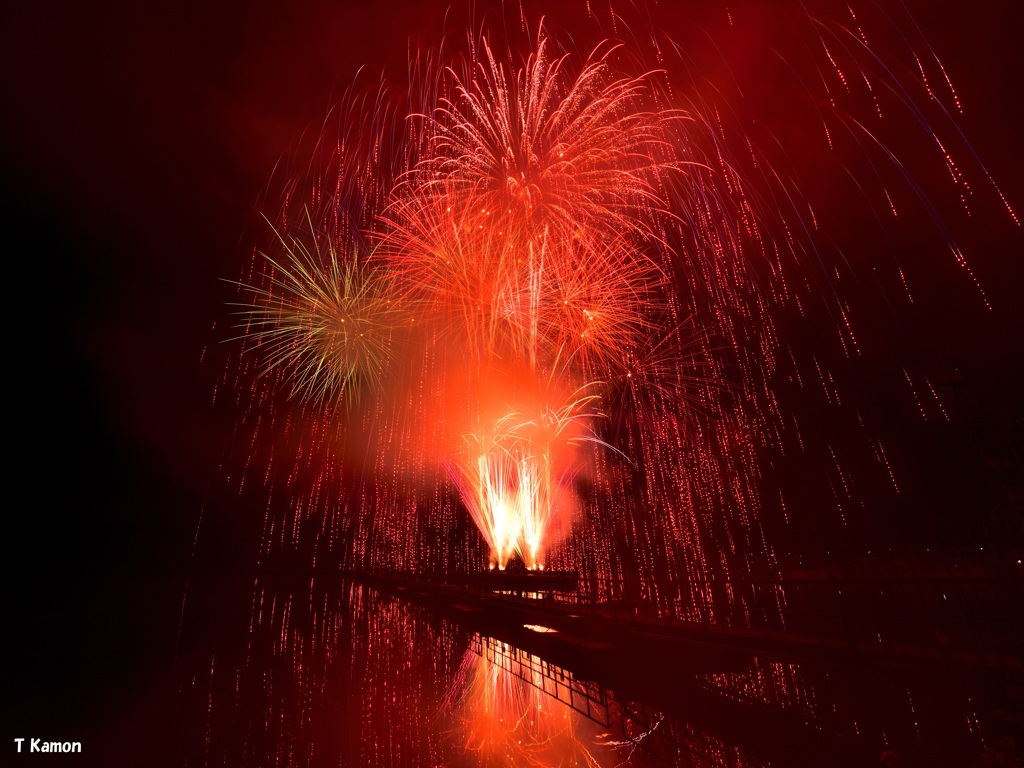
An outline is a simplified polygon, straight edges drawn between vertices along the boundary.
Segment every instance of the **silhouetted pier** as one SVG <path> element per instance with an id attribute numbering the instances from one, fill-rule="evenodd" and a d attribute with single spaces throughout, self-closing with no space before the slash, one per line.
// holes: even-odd
<path id="1" fill-rule="evenodd" d="M 681 674 L 728 670 L 751 656 L 798 662 L 905 670 L 926 666 L 990 668 L 1013 674 L 1024 673 L 1024 583 L 1020 566 L 994 570 L 992 565 L 965 564 L 942 573 L 898 564 L 872 570 L 866 566 L 827 573 L 803 572 L 780 578 L 705 578 L 667 584 L 620 580 L 610 583 L 581 583 L 576 574 L 491 572 L 456 575 L 394 573 L 357 575 L 362 580 L 507 641 L 551 646 L 544 651 L 558 655 L 565 649 L 578 665 L 591 656 L 611 655 L 640 672 L 647 658 L 673 658 Z M 657 674 L 663 674 L 663 664 L 655 664 Z"/>

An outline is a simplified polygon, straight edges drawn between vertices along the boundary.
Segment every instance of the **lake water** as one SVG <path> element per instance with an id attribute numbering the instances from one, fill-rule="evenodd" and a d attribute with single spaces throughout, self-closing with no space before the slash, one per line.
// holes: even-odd
<path id="1" fill-rule="evenodd" d="M 644 665 L 624 654 L 605 658 L 607 667 L 585 677 L 470 626 L 355 581 L 276 575 L 256 577 L 250 599 L 232 604 L 210 593 L 192 597 L 187 605 L 178 677 L 181 763 L 190 766 L 700 766 L 1019 765 L 1022 688 L 1008 675 L 956 665 L 874 669 L 840 661 L 828 664 L 751 656 L 740 662 L 682 677 L 675 670 L 693 661 L 679 654 L 701 654 L 695 647 L 653 661 L 673 684 L 659 687 L 650 659 Z M 631 680 L 628 694 L 617 693 L 606 680 Z"/>

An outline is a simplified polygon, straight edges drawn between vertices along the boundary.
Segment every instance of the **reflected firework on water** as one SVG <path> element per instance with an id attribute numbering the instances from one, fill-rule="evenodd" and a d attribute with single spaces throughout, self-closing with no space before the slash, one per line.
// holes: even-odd
<path id="1" fill-rule="evenodd" d="M 271 575 L 258 579 L 244 640 L 214 639 L 207 667 L 197 664 L 182 693 L 190 716 L 183 765 L 368 765 L 525 766 L 650 766 L 677 764 L 697 767 L 727 764 L 743 768 L 769 764 L 728 741 L 732 728 L 725 719 L 686 723 L 636 702 L 616 698 L 612 692 L 500 640 L 470 632 L 366 586 L 334 579 L 309 583 L 289 576 Z M 744 716 L 738 709 L 728 717 Z"/>

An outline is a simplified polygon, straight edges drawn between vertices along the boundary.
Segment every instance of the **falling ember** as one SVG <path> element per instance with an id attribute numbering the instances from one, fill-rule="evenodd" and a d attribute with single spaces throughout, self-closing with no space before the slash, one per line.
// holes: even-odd
<path id="1" fill-rule="evenodd" d="M 651 580 L 730 571 L 751 550 L 778 566 L 767 528 L 800 516 L 787 488 L 764 488 L 810 465 L 838 527 L 866 485 L 841 452 L 818 440 L 796 402 L 818 397 L 836 423 L 860 418 L 841 368 L 868 365 L 874 341 L 864 307 L 864 269 L 836 237 L 834 206 L 805 192 L 806 161 L 854 184 L 850 198 L 865 197 L 872 221 L 895 228 L 927 216 L 956 264 L 982 289 L 968 258 L 882 127 L 902 118 L 956 194 L 1003 199 L 942 104 L 944 71 L 932 55 L 876 53 L 879 18 L 844 6 L 841 22 L 825 22 L 796 3 L 791 20 L 802 43 L 771 49 L 797 77 L 790 119 L 809 125 L 821 144 L 792 148 L 743 111 L 743 98 L 658 49 L 659 70 L 643 65 L 644 52 L 604 39 L 579 57 L 580 40 L 562 48 L 542 25 L 504 26 L 485 27 L 465 44 L 413 54 L 407 87 L 350 94 L 337 114 L 338 137 L 324 130 L 305 174 L 291 183 L 269 245 L 237 289 L 243 350 L 236 373 L 252 446 L 242 478 L 257 472 L 286 511 L 268 503 L 267 536 L 282 545 L 366 567 L 504 568 L 517 559 L 529 568 L 568 567 L 603 585 L 625 576 Z M 889 306 L 921 306 L 910 255 L 874 279 Z M 887 492 L 898 487 L 880 436 L 862 421 L 866 451 Z M 903 372 L 924 415 L 913 371 Z M 905 70 L 922 74 L 912 83 L 898 81 Z M 871 170 L 860 179 L 857 151 Z"/>

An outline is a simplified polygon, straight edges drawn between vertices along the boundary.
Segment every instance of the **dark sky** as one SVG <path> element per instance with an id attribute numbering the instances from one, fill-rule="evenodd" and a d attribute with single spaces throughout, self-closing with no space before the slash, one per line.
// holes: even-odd
<path id="1" fill-rule="evenodd" d="M 173 650 L 180 596 L 194 529 L 231 425 L 210 405 L 228 334 L 225 279 L 234 279 L 251 252 L 258 211 L 265 200 L 274 205 L 273 169 L 305 130 L 311 130 L 361 65 L 390 68 L 400 79 L 409 39 L 431 42 L 444 27 L 445 5 L 422 2 L 8 3 L 2 13 L 2 179 L 7 311 L 7 411 L 14 423 L 9 431 L 8 578 L 25 660 L 14 680 L 38 722 L 78 723 L 87 701 L 100 700 L 92 728 L 101 728 L 104 708 L 130 710 L 130 680 L 143 673 L 158 678 Z M 936 256 L 934 276 L 918 275 L 922 309 L 892 335 L 910 336 L 923 370 L 944 359 L 964 366 L 986 413 L 1020 417 L 1024 355 L 1020 233 L 990 199 L 973 222 L 956 226 L 995 309 L 982 312 L 948 256 Z M 946 66 L 965 108 L 959 124 L 1016 209 L 1024 210 L 1022 15 L 1017 2 L 911 2 L 917 20 Z M 678 39 L 702 39 L 698 27 L 719 28 L 723 10 L 771 15 L 769 4 L 705 2 L 655 10 L 657 23 Z M 753 78 L 754 52 L 768 45 L 752 31 L 720 42 L 739 78 Z M 747 97 L 779 136 L 801 137 L 768 87 Z M 554 23 L 569 27 L 585 19 L 582 2 L 548 9 Z M 142 617 L 133 628 L 109 617 L 135 611 Z M 921 246 L 936 250 L 933 234 L 921 234 Z"/>

